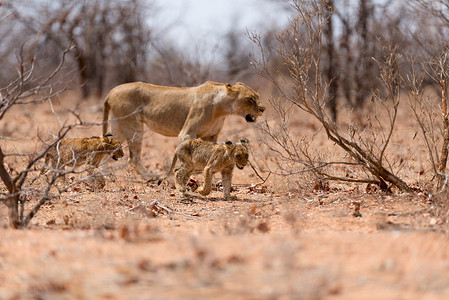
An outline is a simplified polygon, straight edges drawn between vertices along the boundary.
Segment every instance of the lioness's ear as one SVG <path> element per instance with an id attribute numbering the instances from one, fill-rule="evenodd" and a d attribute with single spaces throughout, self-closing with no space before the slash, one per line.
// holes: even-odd
<path id="1" fill-rule="evenodd" d="M 227 91 L 230 92 L 233 90 L 232 85 L 228 83 L 227 82 L 225 86 Z"/>
<path id="2" fill-rule="evenodd" d="M 228 140 L 226 140 L 225 144 L 228 145 L 233 145 L 232 141 Z"/>

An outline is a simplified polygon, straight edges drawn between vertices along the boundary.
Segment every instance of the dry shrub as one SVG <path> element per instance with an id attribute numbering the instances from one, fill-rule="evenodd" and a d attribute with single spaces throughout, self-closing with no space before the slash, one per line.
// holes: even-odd
<path id="1" fill-rule="evenodd" d="M 270 141 L 271 149 L 286 162 L 291 164 L 290 175 L 305 172 L 312 172 L 321 180 L 329 180 L 377 184 L 383 191 L 389 191 L 393 185 L 404 192 L 414 192 L 399 176 L 391 158 L 391 143 L 393 134 L 396 130 L 398 110 L 400 101 L 400 89 L 399 54 L 397 48 L 390 45 L 381 46 L 383 57 L 376 61 L 379 68 L 379 78 L 384 90 L 374 93 L 372 99 L 380 110 L 371 113 L 363 127 L 351 121 L 347 126 L 329 116 L 328 109 L 330 98 L 329 89 L 330 81 L 325 79 L 321 67 L 323 55 L 323 32 L 331 17 L 327 1 L 321 0 L 308 1 L 296 0 L 293 4 L 296 16 L 292 21 L 289 28 L 276 35 L 277 48 L 267 49 L 259 35 L 254 34 L 250 37 L 259 50 L 258 54 L 252 56 L 256 69 L 275 86 L 281 97 L 268 99 L 277 116 L 275 124 L 267 121 L 260 127 Z M 344 156 L 333 155 L 331 160 L 324 159 L 318 149 L 323 149 L 326 145 L 315 147 L 309 137 L 301 138 L 290 126 L 293 108 L 313 118 L 320 128 L 315 134 L 326 135 L 332 146 L 344 152 Z M 351 178 L 332 173 L 336 166 L 359 170 L 358 174 L 367 174 Z M 269 64 L 271 51 L 276 53 L 288 71 L 287 74 L 280 73 L 278 69 Z"/>

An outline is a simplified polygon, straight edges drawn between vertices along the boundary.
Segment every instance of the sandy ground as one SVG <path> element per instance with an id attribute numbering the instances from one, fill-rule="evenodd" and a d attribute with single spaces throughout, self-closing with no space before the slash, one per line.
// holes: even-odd
<path id="1" fill-rule="evenodd" d="M 93 192 L 88 183 L 80 182 L 59 197 L 44 204 L 27 230 L 14 230 L 7 227 L 7 211 L 2 205 L 0 212 L 0 299 L 335 299 L 449 299 L 449 247 L 447 229 L 422 193 L 410 195 L 397 193 L 387 194 L 368 189 L 363 185 L 355 186 L 330 183 L 330 189 L 320 190 L 309 185 L 299 184 L 294 178 L 272 175 L 262 184 L 251 168 L 235 171 L 234 190 L 237 200 L 225 201 L 219 189 L 207 197 L 196 196 L 190 199 L 182 199 L 174 188 L 172 179 L 159 186 L 153 183 L 143 183 L 127 165 L 125 156 L 123 161 L 107 163 L 113 173 L 104 189 Z M 46 141 L 51 133 L 57 133 L 58 124 L 71 123 L 74 119 L 67 110 L 76 107 L 76 95 L 66 95 L 62 104 L 55 100 L 52 107 L 57 113 L 57 118 L 49 104 L 12 110 L 2 122 L 0 135 L 11 139 L 1 141 L 5 152 L 32 152 L 40 146 L 36 133 Z M 426 165 L 425 154 L 414 144 L 410 144 L 413 129 L 408 130 L 410 119 L 403 115 L 401 135 L 391 147 L 397 147 L 398 156 L 407 153 L 412 158 L 404 171 L 409 182 L 418 187 Z M 147 133 L 144 144 L 144 159 L 147 166 L 158 174 L 165 173 L 178 139 Z M 254 143 L 260 134 L 242 119 L 233 116 L 226 123 L 222 138 L 237 139 L 246 135 Z M 81 119 L 91 122 L 101 122 L 101 100 L 90 100 L 77 109 Z M 100 126 L 82 126 L 69 134 L 74 137 L 99 135 Z M 252 159 L 268 158 L 272 155 L 255 144 Z M 9 158 L 9 168 L 18 168 L 27 158 Z M 297 130 L 317 128 L 300 119 L 296 124 Z M 27 208 L 36 203 L 37 199 L 30 197 Z M 83 174 L 79 174 L 67 179 L 73 181 Z M 354 216 L 359 205 L 361 216 Z"/>

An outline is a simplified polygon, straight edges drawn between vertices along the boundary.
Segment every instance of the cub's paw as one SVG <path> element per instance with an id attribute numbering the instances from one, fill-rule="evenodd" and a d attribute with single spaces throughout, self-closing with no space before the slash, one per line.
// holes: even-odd
<path id="1" fill-rule="evenodd" d="M 224 199 L 227 200 L 236 200 L 239 198 L 237 196 L 233 195 L 228 195 L 226 196 L 225 194 Z"/>
<path id="2" fill-rule="evenodd" d="M 210 191 L 204 190 L 204 188 L 202 187 L 200 187 L 195 191 L 204 196 L 211 194 L 210 193 Z"/>

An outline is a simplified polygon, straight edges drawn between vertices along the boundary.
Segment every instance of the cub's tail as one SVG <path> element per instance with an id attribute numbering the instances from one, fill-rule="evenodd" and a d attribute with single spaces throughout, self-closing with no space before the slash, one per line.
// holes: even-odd
<path id="1" fill-rule="evenodd" d="M 172 163 L 169 170 L 166 175 L 158 180 L 158 186 L 167 178 L 171 175 L 175 167 L 177 160 L 177 153 L 176 150 L 173 158 Z"/>

